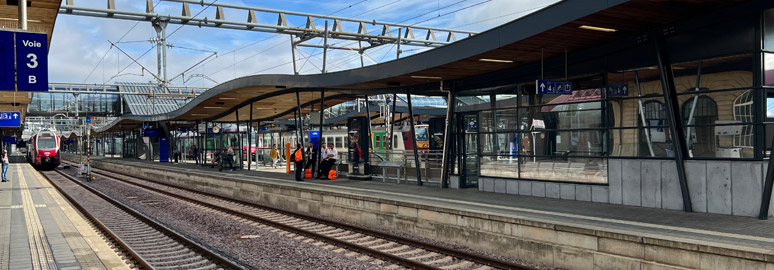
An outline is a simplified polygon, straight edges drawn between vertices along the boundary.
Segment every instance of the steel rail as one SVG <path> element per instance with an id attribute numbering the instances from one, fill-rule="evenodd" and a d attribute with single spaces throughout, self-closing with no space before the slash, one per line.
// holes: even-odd
<path id="1" fill-rule="evenodd" d="M 56 173 L 68 179 L 94 194 L 130 215 L 134 217 L 165 235 L 182 244 L 203 256 L 216 263 L 220 266 L 229 269 L 244 269 L 245 267 L 209 249 L 204 247 L 185 236 L 175 231 L 168 227 L 153 220 L 147 216 L 112 198 L 90 186 L 83 183 L 74 177 L 59 170 L 55 170 Z M 53 184 L 55 182 L 48 178 L 47 172 L 42 174 Z M 66 194 L 64 191 L 58 188 L 61 194 Z M 148 264 L 149 269 L 155 269 Z"/>
<path id="2" fill-rule="evenodd" d="M 102 169 L 93 169 L 92 173 L 106 175 L 98 171 L 103 171 L 141 180 L 202 195 L 214 197 L 223 200 L 241 203 L 250 206 L 264 209 L 285 215 L 351 231 L 380 238 L 391 241 L 444 254 L 477 263 L 501 269 L 514 269 L 533 270 L 534 268 L 529 266 L 517 264 L 494 258 L 453 249 L 434 244 L 421 242 L 410 238 L 394 235 L 370 229 L 360 227 L 311 215 L 293 212 L 270 206 L 262 205 L 252 202 L 223 196 L 204 192 L 185 187 L 167 184 L 157 180 L 153 180 L 126 174 L 126 173 Z M 172 196 L 178 197 L 184 200 L 194 200 L 192 199 L 174 194 Z M 242 216 L 246 214 L 227 209 L 227 211 L 236 213 L 235 215 Z M 160 193 L 170 193 L 160 189 Z M 141 184 L 132 183 L 139 186 L 145 186 Z M 212 206 L 216 208 L 222 208 L 218 206 Z M 149 189 L 156 189 L 149 186 Z M 437 269 L 435 268 L 426 268 L 429 269 Z M 114 177 L 108 177 L 114 179 Z M 394 255 L 386 254 L 390 256 Z"/>
<path id="3" fill-rule="evenodd" d="M 133 249 L 130 247 L 116 234 L 103 223 L 88 211 L 77 201 L 67 193 L 45 173 L 41 173 L 42 176 L 51 183 L 54 188 L 70 202 L 74 207 L 97 227 L 102 232 L 120 246 L 123 251 L 143 269 L 153 269 L 153 267 Z"/>
<path id="4" fill-rule="evenodd" d="M 248 220 L 254 221 L 289 232 L 320 240 L 339 247 L 351 250 L 413 269 L 420 270 L 439 270 L 441 269 L 377 250 L 362 246 L 339 239 L 289 225 L 278 222 L 254 215 L 240 212 L 221 206 L 184 196 L 176 194 L 172 192 L 125 180 L 101 173 L 93 171 L 91 172 L 109 179 L 132 185 L 141 188 L 162 194 L 167 196 L 203 206 Z M 141 180 L 146 180 L 141 178 L 125 175 L 121 176 L 129 177 Z M 205 195 L 211 196 L 209 193 Z"/>

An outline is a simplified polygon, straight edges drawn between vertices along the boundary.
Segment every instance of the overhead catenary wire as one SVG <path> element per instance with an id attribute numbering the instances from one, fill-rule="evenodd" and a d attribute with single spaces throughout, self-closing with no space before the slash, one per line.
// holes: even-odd
<path id="1" fill-rule="evenodd" d="M 109 48 L 94 67 L 83 81 L 83 83 L 86 83 L 90 77 L 97 68 L 104 60 L 110 51 L 113 47 L 113 45 L 112 44 Z M 121 42 L 129 33 L 135 29 L 140 22 L 141 21 L 137 21 L 134 25 L 121 36 L 118 40 L 118 42 Z M 162 0 L 160 0 L 154 4 L 154 10 L 156 6 L 162 2 Z"/>
<path id="2" fill-rule="evenodd" d="M 224 56 L 233 53 L 269 40 L 276 38 L 280 36 L 280 34 L 274 34 L 265 38 L 230 51 L 221 55 Z M 285 43 L 285 41 L 281 41 L 273 45 L 267 49 L 261 51 L 248 57 L 242 59 L 233 64 L 239 64 L 252 58 L 260 54 L 269 50 L 277 47 Z M 369 0 L 362 0 L 355 3 L 351 4 L 346 7 L 333 12 L 327 14 L 326 16 L 332 15 L 353 7 L 368 1 Z M 213 73 L 207 74 L 207 76 L 213 76 L 227 69 L 231 68 L 231 66 L 228 66 Z M 203 64 L 208 64 L 216 59 L 209 60 Z M 371 10 L 376 10 L 382 7 L 378 7 Z M 197 83 L 200 81 L 196 81 L 192 83 Z M 292 62 L 286 63 L 288 64 L 293 63 Z M 297 26 L 301 27 L 302 25 Z"/>

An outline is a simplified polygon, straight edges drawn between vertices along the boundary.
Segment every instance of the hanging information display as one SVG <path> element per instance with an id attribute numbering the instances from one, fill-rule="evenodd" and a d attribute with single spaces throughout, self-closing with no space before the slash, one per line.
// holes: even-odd
<path id="1" fill-rule="evenodd" d="M 0 31 L 0 91 L 48 91 L 48 80 L 47 45 L 48 39 L 46 34 L 22 32 L 16 32 Z"/>
<path id="2" fill-rule="evenodd" d="M 540 80 L 536 80 L 537 94 L 549 94 L 568 95 L 572 95 L 572 83 L 567 81 L 558 81 Z"/>

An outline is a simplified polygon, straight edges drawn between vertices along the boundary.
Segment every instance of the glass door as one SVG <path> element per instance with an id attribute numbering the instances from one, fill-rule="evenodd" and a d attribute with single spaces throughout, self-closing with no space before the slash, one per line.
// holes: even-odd
<path id="1" fill-rule="evenodd" d="M 462 170 L 460 174 L 461 178 L 461 187 L 478 187 L 478 180 L 480 172 L 478 123 L 478 114 L 463 114 L 459 126 L 462 135 L 461 151 L 462 155 L 461 159 Z"/>

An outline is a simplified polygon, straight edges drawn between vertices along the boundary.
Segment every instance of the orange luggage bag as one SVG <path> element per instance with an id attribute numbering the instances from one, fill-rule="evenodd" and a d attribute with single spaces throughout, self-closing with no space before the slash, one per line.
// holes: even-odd
<path id="1" fill-rule="evenodd" d="M 304 178 L 307 179 L 311 179 L 312 177 L 312 173 L 311 169 L 306 169 L 305 172 Z"/>
<path id="2" fill-rule="evenodd" d="M 329 173 L 328 178 L 331 180 L 336 180 L 337 176 L 337 174 L 335 170 L 331 170 Z"/>

